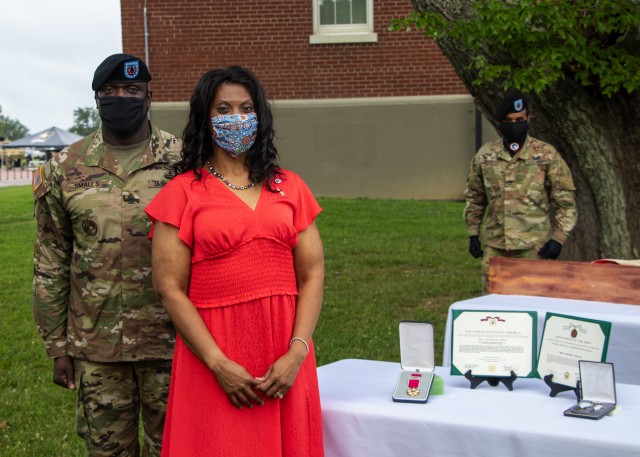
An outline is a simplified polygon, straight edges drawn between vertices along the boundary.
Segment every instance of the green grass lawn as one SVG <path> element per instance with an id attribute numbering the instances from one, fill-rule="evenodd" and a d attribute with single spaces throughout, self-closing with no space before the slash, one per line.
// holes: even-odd
<path id="1" fill-rule="evenodd" d="M 317 219 L 324 245 L 326 278 L 323 310 L 314 337 L 318 366 L 347 358 L 399 361 L 398 324 L 400 320 L 430 321 L 434 324 L 436 363 L 441 364 L 445 324 L 448 307 L 452 302 L 481 295 L 480 263 L 469 256 L 461 202 L 448 202 L 321 198 L 319 202 L 325 211 Z M 4 457 L 51 457 L 84 455 L 84 446 L 75 433 L 75 394 L 52 384 L 52 362 L 45 357 L 42 343 L 35 329 L 31 308 L 32 255 L 34 231 L 32 195 L 29 186 L 0 188 L 0 250 L 2 254 L 0 278 L 0 419 L 0 455 Z"/>

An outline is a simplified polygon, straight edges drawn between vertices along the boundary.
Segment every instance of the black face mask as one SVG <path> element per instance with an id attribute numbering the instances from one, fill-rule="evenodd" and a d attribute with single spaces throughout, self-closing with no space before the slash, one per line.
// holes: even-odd
<path id="1" fill-rule="evenodd" d="M 147 111 L 145 107 L 146 98 L 122 97 L 114 96 L 99 97 L 100 104 L 99 113 L 102 121 L 107 128 L 115 134 L 126 135 L 133 133 L 137 130 L 146 117 Z"/>
<path id="2" fill-rule="evenodd" d="M 499 129 L 503 135 L 503 143 L 508 152 L 513 155 L 521 149 L 526 139 L 528 131 L 528 121 L 511 122 L 500 122 Z"/>

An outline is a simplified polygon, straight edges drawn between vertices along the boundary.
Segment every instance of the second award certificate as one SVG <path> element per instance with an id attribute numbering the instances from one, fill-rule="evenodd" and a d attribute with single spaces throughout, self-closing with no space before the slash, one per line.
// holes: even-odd
<path id="1" fill-rule="evenodd" d="M 601 321 L 552 313 L 547 313 L 543 332 L 537 369 L 539 377 L 543 378 L 548 375 L 552 375 L 552 381 L 559 384 L 575 387 L 579 376 L 579 360 L 598 362 L 605 362 L 611 326 L 610 322 Z"/>

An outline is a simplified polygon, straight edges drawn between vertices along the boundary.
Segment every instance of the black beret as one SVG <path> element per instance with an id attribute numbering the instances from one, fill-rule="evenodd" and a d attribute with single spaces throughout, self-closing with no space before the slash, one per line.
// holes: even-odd
<path id="1" fill-rule="evenodd" d="M 498 105 L 495 112 L 495 120 L 502 121 L 509 113 L 518 113 L 524 110 L 528 109 L 528 102 L 526 96 L 522 92 L 515 90 L 511 90 L 505 94 L 505 95 Z"/>
<path id="2" fill-rule="evenodd" d="M 107 82 L 118 83 L 143 82 L 149 82 L 152 78 L 146 65 L 141 59 L 135 56 L 127 54 L 115 54 L 108 57 L 99 65 L 95 71 L 92 86 L 93 91 L 99 91 L 102 86 Z"/>

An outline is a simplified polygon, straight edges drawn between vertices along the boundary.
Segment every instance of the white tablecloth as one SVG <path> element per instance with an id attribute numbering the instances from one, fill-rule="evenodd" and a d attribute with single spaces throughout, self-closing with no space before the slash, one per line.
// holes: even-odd
<path id="1" fill-rule="evenodd" d="M 318 367 L 322 407 L 325 457 L 445 456 L 450 457 L 510 457 L 640 457 L 640 386 L 617 384 L 618 404 L 623 405 L 620 413 L 597 420 L 563 417 L 563 411 L 575 403 L 575 395 L 566 391 L 553 398 L 548 395 L 548 389 L 542 380 L 520 378 L 514 382 L 514 391 L 509 391 L 502 383 L 493 388 L 485 382 L 472 391 L 465 377 L 448 375 L 448 370 L 437 367 L 435 372 L 445 380 L 445 395 L 431 396 L 426 404 L 395 403 L 391 398 L 400 369 L 399 363 L 349 359 Z"/>
<path id="2" fill-rule="evenodd" d="M 550 312 L 610 322 L 612 323 L 608 352 L 606 361 L 614 364 L 615 377 L 617 382 L 630 384 L 640 384 L 640 306 L 577 300 L 542 297 L 491 294 L 454 303 L 450 307 L 446 326 L 442 365 L 449 368 L 451 364 L 451 336 L 452 310 L 503 310 L 536 311 L 538 315 L 538 351 L 543 331 L 546 313 Z"/>

